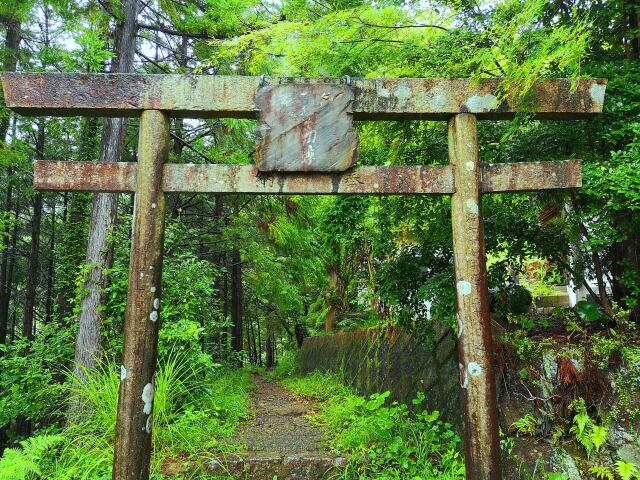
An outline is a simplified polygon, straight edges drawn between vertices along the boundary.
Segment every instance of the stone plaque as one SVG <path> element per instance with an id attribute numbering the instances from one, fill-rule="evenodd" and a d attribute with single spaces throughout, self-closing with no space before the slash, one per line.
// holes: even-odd
<path id="1" fill-rule="evenodd" d="M 256 163 L 258 170 L 265 172 L 338 172 L 347 170 L 354 165 L 359 153 L 359 140 L 352 123 L 351 106 L 353 102 L 353 91 L 346 85 L 308 84 L 283 84 L 260 88 L 256 96 L 256 106 L 259 111 L 258 117 L 259 123 L 257 134 Z"/>

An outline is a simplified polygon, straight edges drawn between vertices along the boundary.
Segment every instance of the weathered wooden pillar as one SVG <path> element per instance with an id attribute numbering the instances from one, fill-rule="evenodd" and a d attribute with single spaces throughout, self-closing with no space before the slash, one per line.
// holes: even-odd
<path id="1" fill-rule="evenodd" d="M 162 190 L 163 165 L 167 158 L 169 139 L 169 118 L 164 112 L 148 109 L 141 114 L 140 123 L 137 181 L 135 192 L 134 223 L 130 262 L 128 292 L 124 329 L 124 339 L 115 444 L 113 474 L 113 480 L 145 480 L 149 478 L 153 401 L 155 389 L 155 370 L 156 364 L 164 229 L 165 195 Z"/>
<path id="2" fill-rule="evenodd" d="M 455 270 L 459 360 L 466 468 L 466 478 L 476 480 L 501 479 L 500 466 L 496 392 L 489 310 L 489 304 L 481 202 L 481 168 L 478 152 L 476 117 L 471 114 L 458 114 L 449 121 L 448 134 L 450 162 L 453 166 L 455 191 L 451 205 Z"/>

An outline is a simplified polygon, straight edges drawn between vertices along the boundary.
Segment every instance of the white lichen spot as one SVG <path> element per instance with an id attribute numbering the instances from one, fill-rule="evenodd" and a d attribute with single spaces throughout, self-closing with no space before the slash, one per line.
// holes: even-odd
<path id="1" fill-rule="evenodd" d="M 374 186 L 373 184 L 374 189 L 378 189 L 379 188 L 379 184 L 378 183 L 374 183 Z"/>
<path id="2" fill-rule="evenodd" d="M 412 96 L 412 93 L 410 88 L 405 85 L 399 85 L 395 90 L 395 95 L 399 102 L 403 104 L 407 102 Z"/>
<path id="3" fill-rule="evenodd" d="M 462 280 L 457 282 L 457 291 L 459 295 L 463 296 L 471 294 L 472 288 L 471 284 L 467 281 Z"/>
<path id="4" fill-rule="evenodd" d="M 150 415 L 152 410 L 154 394 L 155 394 L 153 384 L 149 383 L 144 386 L 141 397 L 144 403 L 143 411 L 145 415 Z"/>
<path id="5" fill-rule="evenodd" d="M 152 203 L 151 206 L 152 209 L 154 209 L 158 206 L 157 205 L 156 203 Z"/>
<path id="6" fill-rule="evenodd" d="M 415 93 L 414 102 L 417 108 L 428 108 L 437 111 L 447 112 L 454 108 L 451 101 L 451 96 L 447 90 L 438 85 L 435 85 L 424 93 L 420 91 Z"/>
<path id="7" fill-rule="evenodd" d="M 476 362 L 469 362 L 467 369 L 469 375 L 474 376 L 478 376 L 482 374 L 482 369 L 481 365 Z"/>
<path id="8" fill-rule="evenodd" d="M 153 301 L 153 308 L 157 310 L 159 307 L 160 302 L 159 298 L 155 298 Z"/>
<path id="9" fill-rule="evenodd" d="M 464 325 L 461 318 L 459 314 L 456 315 L 457 322 L 457 326 L 458 328 L 457 333 L 457 337 L 460 338 L 462 334 L 464 327 Z"/>
<path id="10" fill-rule="evenodd" d="M 144 275 L 144 273 L 145 272 L 141 271 L 139 273 L 139 278 L 142 279 L 143 279 Z"/>
<path id="11" fill-rule="evenodd" d="M 384 98 L 388 98 L 391 96 L 391 92 L 386 88 L 384 87 L 380 87 L 378 90 L 378 96 Z"/>
<path id="12" fill-rule="evenodd" d="M 150 314 L 149 317 L 150 321 L 155 322 L 156 322 L 158 318 L 158 314 L 157 310 L 153 310 Z"/>
<path id="13" fill-rule="evenodd" d="M 595 83 L 590 87 L 590 95 L 593 102 L 600 105 L 604 104 L 604 99 L 605 95 L 606 85 L 603 85 Z"/>
<path id="14" fill-rule="evenodd" d="M 448 111 L 448 109 L 453 108 L 450 101 L 450 96 L 443 88 L 436 86 L 430 90 L 423 96 L 417 95 L 414 101 L 417 108 L 425 108 L 427 106 L 435 111 Z"/>
<path id="15" fill-rule="evenodd" d="M 460 382 L 461 388 L 466 389 L 467 389 L 468 383 L 468 379 L 466 370 L 463 365 L 460 362 L 459 364 L 460 378 Z"/>
<path id="16" fill-rule="evenodd" d="M 126 379 L 127 375 L 127 371 L 124 365 L 121 365 L 121 373 L 120 377 L 121 381 L 124 381 Z"/>
<path id="17" fill-rule="evenodd" d="M 145 428 L 146 432 L 146 433 L 150 434 L 151 433 L 152 421 L 152 417 L 150 414 L 147 419 Z"/>
<path id="18" fill-rule="evenodd" d="M 467 208 L 472 214 L 477 215 L 479 210 L 478 203 L 474 200 L 476 199 L 467 199 L 466 204 Z"/>
<path id="19" fill-rule="evenodd" d="M 498 107 L 499 103 L 497 98 L 491 94 L 486 94 L 481 96 L 477 95 L 471 96 L 466 103 L 466 106 L 470 112 L 474 113 L 485 112 L 490 111 Z"/>
<path id="20" fill-rule="evenodd" d="M 473 171 L 475 167 L 475 162 L 471 161 L 467 161 L 465 164 L 465 167 L 467 171 Z"/>
<path id="21" fill-rule="evenodd" d="M 150 291 L 151 293 L 155 293 L 156 292 L 156 288 L 157 287 L 154 286 L 150 287 Z"/>

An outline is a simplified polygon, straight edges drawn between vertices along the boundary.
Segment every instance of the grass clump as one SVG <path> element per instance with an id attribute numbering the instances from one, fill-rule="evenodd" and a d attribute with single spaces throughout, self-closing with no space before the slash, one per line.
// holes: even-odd
<path id="1" fill-rule="evenodd" d="M 222 369 L 219 365 L 192 362 L 189 356 L 182 353 L 169 352 L 158 364 L 153 414 L 153 428 L 152 479 L 163 479 L 162 466 L 167 459 L 194 460 L 204 452 L 223 452 L 232 450 L 235 446 L 222 443 L 218 440 L 232 435 L 241 418 L 247 416 L 251 383 L 249 372 L 245 370 Z M 84 383 L 71 381 L 71 390 L 87 412 L 80 422 L 71 423 L 55 436 L 38 435 L 22 443 L 23 449 L 8 450 L 0 461 L 1 479 L 6 480 L 18 480 L 40 478 L 55 480 L 106 480 L 111 478 L 120 368 L 113 364 L 108 363 L 88 373 L 88 381 Z M 42 451 L 31 448 L 32 444 L 39 445 L 52 438 L 57 440 Z M 8 469 L 9 463 L 23 465 L 27 469 L 25 474 Z"/>
<path id="2" fill-rule="evenodd" d="M 342 474 L 343 479 L 440 479 L 451 480 L 464 479 L 464 463 L 459 449 L 461 440 L 448 423 L 442 422 L 437 411 L 430 412 L 423 409 L 424 395 L 420 394 L 413 402 L 411 410 L 407 405 L 388 401 L 389 391 L 366 398 L 358 395 L 342 383 L 336 374 L 315 372 L 302 377 L 290 377 L 283 380 L 284 385 L 300 395 L 311 396 L 320 400 L 320 411 L 311 418 L 327 430 L 331 448 L 337 453 L 348 454 L 350 458 L 349 466 Z"/>

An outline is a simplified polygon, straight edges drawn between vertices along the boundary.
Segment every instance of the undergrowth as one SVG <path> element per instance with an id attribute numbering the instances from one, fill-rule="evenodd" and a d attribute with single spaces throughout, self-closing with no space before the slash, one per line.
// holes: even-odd
<path id="1" fill-rule="evenodd" d="M 412 410 L 407 405 L 388 401 L 389 392 L 371 395 L 368 399 L 358 395 L 342 383 L 336 374 L 315 372 L 302 377 L 290 375 L 281 380 L 284 385 L 300 395 L 316 397 L 320 402 L 320 411 L 311 418 L 327 430 L 331 448 L 337 453 L 348 454 L 350 459 L 348 467 L 342 474 L 343 479 L 413 479 L 418 480 L 441 479 L 464 479 L 464 463 L 459 449 L 461 441 L 450 425 L 440 420 L 438 411 L 428 412 L 421 407 L 425 397 L 421 394 L 414 400 Z"/>
<path id="2" fill-rule="evenodd" d="M 202 365 L 191 363 L 186 356 L 179 353 L 169 353 L 159 364 L 156 380 L 153 415 L 153 449 L 151 478 L 157 480 L 165 478 L 161 472 L 163 463 L 172 458 L 190 459 L 203 452 L 223 452 L 235 448 L 231 445 L 221 444 L 218 439 L 231 436 L 241 418 L 247 416 L 251 383 L 248 370 L 223 369 L 216 365 Z M 56 480 L 106 480 L 111 478 L 117 400 L 121 369 L 115 365 L 108 364 L 88 374 L 88 383 L 70 382 L 72 391 L 79 397 L 88 413 L 83 422 L 70 425 L 53 435 L 40 434 L 20 443 L 22 448 L 7 449 L 0 462 L 0 479 L 5 480 L 29 480 L 37 478 Z"/>

